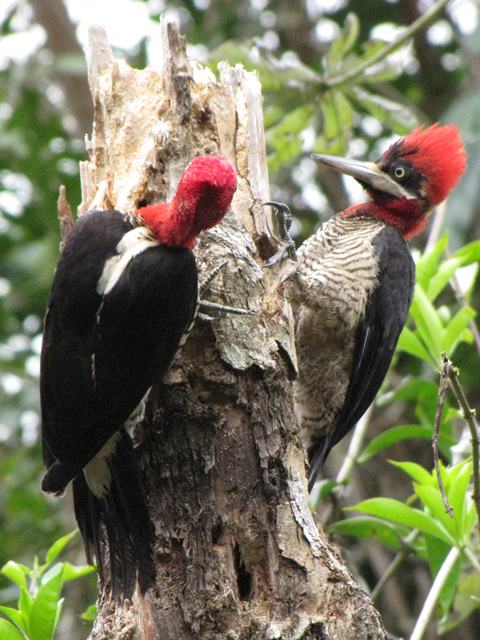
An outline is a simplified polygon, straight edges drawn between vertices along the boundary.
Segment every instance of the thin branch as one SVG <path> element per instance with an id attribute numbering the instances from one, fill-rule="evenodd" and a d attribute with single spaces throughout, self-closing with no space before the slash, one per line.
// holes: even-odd
<path id="1" fill-rule="evenodd" d="M 356 78 L 369 68 L 381 61 L 388 55 L 400 47 L 432 21 L 447 5 L 450 0 L 440 0 L 436 4 L 401 33 L 394 41 L 387 45 L 375 55 L 344 73 L 332 78 L 324 78 L 323 84 L 328 88 L 335 87 L 346 83 Z"/>
<path id="2" fill-rule="evenodd" d="M 452 547 L 440 569 L 436 576 L 432 586 L 423 606 L 422 610 L 418 618 L 411 636 L 409 640 L 422 640 L 432 615 L 441 591 L 445 584 L 456 562 L 460 555 L 460 550 L 456 547 Z"/>
<path id="3" fill-rule="evenodd" d="M 466 545 L 463 549 L 464 554 L 468 559 L 477 573 L 480 574 L 480 564 L 477 558 L 470 547 Z"/>
<path id="4" fill-rule="evenodd" d="M 372 404 L 368 409 L 357 424 L 352 436 L 346 456 L 336 478 L 336 482 L 341 486 L 349 476 L 351 471 L 357 460 L 361 449 L 363 445 L 365 436 L 370 420 L 373 408 Z"/>
<path id="5" fill-rule="evenodd" d="M 453 510 L 448 500 L 441 475 L 438 444 L 439 440 L 440 427 L 444 404 L 450 375 L 451 363 L 444 352 L 442 355 L 442 362 L 436 412 L 434 423 L 434 427 L 432 441 L 434 463 L 438 484 L 446 512 L 453 519 Z"/>
<path id="6" fill-rule="evenodd" d="M 394 558 L 375 586 L 371 593 L 371 597 L 374 602 L 383 589 L 386 584 L 395 574 L 412 552 L 411 546 L 418 536 L 419 535 L 419 531 L 415 529 L 409 533 L 409 535 L 403 540 L 401 549 Z"/>
<path id="7" fill-rule="evenodd" d="M 449 379 L 451 388 L 455 396 L 464 419 L 469 427 L 471 439 L 472 451 L 473 473 L 473 491 L 472 498 L 474 502 L 477 514 L 477 518 L 480 526 L 480 484 L 479 445 L 478 426 L 475 419 L 476 413 L 470 406 L 467 398 L 459 380 L 459 370 L 449 360 Z"/>
<path id="8" fill-rule="evenodd" d="M 436 207 L 430 227 L 430 230 L 425 247 L 424 252 L 427 253 L 432 250 L 439 239 L 441 232 L 446 213 L 446 201 L 444 201 Z"/>

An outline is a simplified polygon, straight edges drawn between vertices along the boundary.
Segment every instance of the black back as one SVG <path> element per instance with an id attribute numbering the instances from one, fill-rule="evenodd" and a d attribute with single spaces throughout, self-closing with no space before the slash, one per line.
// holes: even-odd
<path id="1" fill-rule="evenodd" d="M 399 337 L 407 318 L 413 295 L 415 280 L 415 266 L 406 242 L 398 230 L 389 225 L 376 235 L 373 242 L 378 260 L 378 286 L 369 294 L 364 315 L 357 329 L 351 373 L 344 404 L 328 434 L 309 451 L 310 459 L 309 488 L 312 489 L 318 472 L 330 451 L 355 425 L 373 401 L 387 373 Z"/>
<path id="2" fill-rule="evenodd" d="M 133 226 L 123 214 L 113 211 L 88 213 L 81 217 L 68 239 L 56 270 L 46 318 L 41 359 L 41 393 L 44 459 L 47 469 L 54 466 L 46 477 L 43 489 L 60 493 L 66 485 L 124 423 L 153 383 L 163 378 L 175 354 L 181 337 L 193 319 L 197 300 L 197 270 L 193 254 L 189 249 L 168 247 L 159 245 L 148 248 L 132 259 L 111 292 L 101 297 L 97 292 L 96 287 L 107 259 L 115 255 L 118 242 Z"/>

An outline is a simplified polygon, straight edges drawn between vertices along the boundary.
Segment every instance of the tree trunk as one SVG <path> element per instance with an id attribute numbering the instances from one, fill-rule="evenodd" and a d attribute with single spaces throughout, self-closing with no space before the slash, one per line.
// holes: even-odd
<path id="1" fill-rule="evenodd" d="M 132 603 L 113 604 L 103 592 L 99 596 L 99 614 L 91 639 L 301 639 L 385 639 L 385 631 L 368 595 L 356 585 L 338 554 L 319 531 L 307 503 L 305 458 L 293 411 L 292 388 L 295 366 L 291 309 L 274 288 L 275 274 L 261 266 L 273 250 L 269 222 L 262 204 L 269 196 L 260 89 L 256 74 L 222 64 L 218 76 L 187 60 L 185 43 L 172 24 L 163 23 L 164 64 L 162 72 L 132 69 L 122 61 L 114 60 L 102 29 L 91 28 L 88 58 L 90 86 L 95 106 L 94 134 L 87 145 L 91 160 L 81 166 L 83 201 L 79 210 L 114 207 L 126 211 L 168 198 L 187 163 L 197 154 L 219 153 L 232 162 L 239 176 L 231 211 L 220 226 L 204 234 L 195 248 L 202 281 L 215 266 L 227 261 L 214 280 L 207 299 L 252 310 L 253 316 L 223 315 L 212 321 L 198 320 L 189 340 L 177 357 L 164 383 L 155 386 L 144 422 L 136 436 L 136 448 L 156 534 L 155 546 L 156 584 L 144 597 L 136 593 Z"/>

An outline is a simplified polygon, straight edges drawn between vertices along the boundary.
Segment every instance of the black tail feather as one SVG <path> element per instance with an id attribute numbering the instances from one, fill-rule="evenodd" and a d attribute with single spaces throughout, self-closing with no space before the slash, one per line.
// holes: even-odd
<path id="1" fill-rule="evenodd" d="M 331 432 L 322 438 L 321 438 L 309 452 L 309 468 L 308 489 L 309 493 L 312 491 L 316 481 L 317 476 L 325 461 L 332 447 L 331 440 Z"/>
<path id="2" fill-rule="evenodd" d="M 111 474 L 110 489 L 104 498 L 97 498 L 90 490 L 82 472 L 73 480 L 73 491 L 75 514 L 84 543 L 87 561 L 92 564 L 95 555 L 100 581 L 105 585 L 110 581 L 110 591 L 114 599 L 131 598 L 137 582 L 142 592 L 147 590 L 154 578 L 154 565 L 152 559 L 153 526 L 150 520 L 146 504 L 139 471 L 134 455 L 132 441 L 123 428 L 114 453 L 108 462 Z"/>

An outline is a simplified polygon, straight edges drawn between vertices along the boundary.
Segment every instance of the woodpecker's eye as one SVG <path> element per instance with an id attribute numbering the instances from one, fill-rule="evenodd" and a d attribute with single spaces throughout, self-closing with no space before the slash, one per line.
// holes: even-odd
<path id="1" fill-rule="evenodd" d="M 394 166 L 392 170 L 393 177 L 397 180 L 400 181 L 404 180 L 408 175 L 408 168 L 404 165 L 399 164 L 395 166 Z"/>

